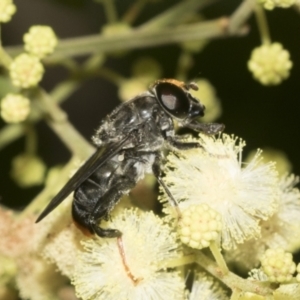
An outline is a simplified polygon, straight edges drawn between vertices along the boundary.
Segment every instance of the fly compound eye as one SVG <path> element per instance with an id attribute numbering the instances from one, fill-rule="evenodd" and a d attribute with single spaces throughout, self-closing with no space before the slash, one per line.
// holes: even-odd
<path id="1" fill-rule="evenodd" d="M 177 118 L 182 119 L 186 118 L 188 116 L 190 107 L 190 102 L 186 94 L 182 88 L 175 85 L 171 83 L 165 82 L 159 82 L 156 87 L 156 91 L 158 100 L 162 106 L 168 113 Z"/>

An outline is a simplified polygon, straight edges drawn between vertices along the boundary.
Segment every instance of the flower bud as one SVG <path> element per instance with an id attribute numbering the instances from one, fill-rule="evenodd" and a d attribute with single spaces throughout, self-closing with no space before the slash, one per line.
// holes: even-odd
<path id="1" fill-rule="evenodd" d="M 263 271 L 268 277 L 270 282 L 286 282 L 291 280 L 292 276 L 296 269 L 296 266 L 293 260 L 292 254 L 284 251 L 282 248 L 277 248 L 275 249 L 268 249 L 262 257 L 261 260 L 261 266 Z"/>
<path id="2" fill-rule="evenodd" d="M 281 83 L 285 79 L 289 77 L 290 70 L 292 67 L 292 63 L 290 59 L 290 56 L 288 51 L 284 49 L 280 43 L 275 43 L 268 45 L 263 45 L 254 49 L 252 52 L 250 60 L 248 62 L 248 68 L 253 74 L 254 78 L 264 85 L 277 85 Z"/>
<path id="3" fill-rule="evenodd" d="M 23 96 L 19 94 L 7 94 L 1 101 L 1 117 L 8 123 L 18 123 L 23 121 L 26 119 L 30 112 L 30 103 L 29 99 L 28 99 Z"/>
<path id="4" fill-rule="evenodd" d="M 183 211 L 181 219 L 179 225 L 179 232 L 181 241 L 186 244 L 192 248 L 201 249 L 209 246 L 211 241 L 217 240 L 220 231 L 222 227 L 221 218 L 220 214 L 205 204 L 200 204 L 198 205 L 190 205 L 187 209 Z"/>
<path id="5" fill-rule="evenodd" d="M 12 164 L 11 176 L 20 186 L 24 187 L 28 187 L 36 185 L 42 184 L 44 180 L 45 169 L 46 169 L 45 165 L 39 157 L 26 154 L 21 154 L 13 159 Z"/>
<path id="6" fill-rule="evenodd" d="M 12 16 L 16 11 L 16 7 L 12 2 L 12 0 L 1 0 L 0 3 L 0 22 L 1 22 L 5 23 L 10 21 Z"/>
<path id="7" fill-rule="evenodd" d="M 9 70 L 11 79 L 13 84 L 18 87 L 25 88 L 29 88 L 37 85 L 41 80 L 44 72 L 44 68 L 38 58 L 32 55 L 27 54 L 23 53 L 16 57 L 10 66 Z"/>
<path id="8" fill-rule="evenodd" d="M 23 38 L 25 45 L 25 50 L 31 54 L 32 54 L 38 57 L 38 58 L 42 58 L 52 53 L 54 50 L 57 44 L 57 38 L 54 32 L 51 27 L 47 26 L 35 25 L 37 26 L 34 26 L 30 27 L 29 31 L 25 34 Z"/>

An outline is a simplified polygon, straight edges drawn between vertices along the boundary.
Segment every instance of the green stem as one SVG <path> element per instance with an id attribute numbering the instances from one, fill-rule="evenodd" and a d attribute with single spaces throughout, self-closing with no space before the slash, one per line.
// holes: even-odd
<path id="1" fill-rule="evenodd" d="M 49 127 L 53 130 L 71 152 L 81 158 L 86 158 L 91 155 L 94 150 L 93 146 L 87 142 L 69 122 L 65 120 L 64 122 L 58 122 L 48 121 L 48 123 Z"/>
<path id="2" fill-rule="evenodd" d="M 228 33 L 224 25 L 226 23 L 224 18 L 215 19 L 215 20 L 200 22 L 193 24 L 183 25 L 179 27 L 166 28 L 149 31 L 147 30 L 133 30 L 130 32 L 111 36 L 95 35 L 88 36 L 77 38 L 73 38 L 62 40 L 53 54 L 44 60 L 47 63 L 51 63 L 51 61 L 67 56 L 67 57 L 95 53 L 95 48 L 99 52 L 105 53 L 110 52 L 123 51 L 133 49 L 145 48 L 177 43 L 187 41 L 237 35 L 243 35 L 246 33 L 244 28 L 240 28 L 235 32 Z M 11 47 L 5 49 L 12 55 L 21 51 L 21 47 Z"/>
<path id="3" fill-rule="evenodd" d="M 239 300 L 241 295 L 241 291 L 239 290 L 234 289 L 232 292 L 230 299 L 231 300 Z"/>
<path id="4" fill-rule="evenodd" d="M 4 66 L 7 69 L 9 69 L 9 67 L 12 61 L 11 57 L 7 54 L 3 47 L 2 42 L 2 28 L 0 23 L 0 65 Z"/>
<path id="5" fill-rule="evenodd" d="M 178 61 L 176 73 L 176 79 L 184 81 L 187 79 L 189 70 L 193 65 L 193 59 L 192 55 L 188 52 L 183 50 L 180 55 Z"/>
<path id="6" fill-rule="evenodd" d="M 140 30 L 151 31 L 174 25 L 179 24 L 185 19 L 187 15 L 193 14 L 197 11 L 199 11 L 205 7 L 217 1 L 215 0 L 186 0 L 181 2 L 155 17 L 150 20 L 139 27 Z"/>
<path id="7" fill-rule="evenodd" d="M 228 31 L 231 32 L 235 32 L 244 25 L 246 21 L 252 14 L 255 9 L 256 4 L 257 0 L 244 0 L 238 7 L 231 16 L 230 19 L 228 27 Z"/>
<path id="8" fill-rule="evenodd" d="M 11 57 L 9 56 L 2 46 L 0 46 L 0 64 L 6 68 L 7 69 L 9 69 L 9 67 L 12 61 Z"/>
<path id="9" fill-rule="evenodd" d="M 118 20 L 116 9 L 114 4 L 114 0 L 102 0 L 102 3 L 104 7 L 106 16 L 109 24 L 110 22 L 111 24 L 117 22 Z"/>
<path id="10" fill-rule="evenodd" d="M 189 255 L 185 256 L 161 262 L 161 268 L 173 268 L 183 266 L 189 264 L 191 264 L 195 262 L 195 255 Z"/>
<path id="11" fill-rule="evenodd" d="M 85 61 L 83 68 L 84 70 L 84 72 L 89 74 L 93 73 L 100 68 L 100 66 L 104 63 L 105 59 L 105 58 L 104 54 L 100 53 L 96 53 L 92 55 Z"/>
<path id="12" fill-rule="evenodd" d="M 129 11 L 126 11 L 122 18 L 122 22 L 129 24 L 133 24 L 133 23 L 138 16 L 141 11 L 144 7 L 148 1 L 149 0 L 136 0 L 128 10 Z"/>
<path id="13" fill-rule="evenodd" d="M 34 124 L 29 123 L 25 125 L 26 135 L 26 146 L 25 150 L 26 154 L 32 155 L 32 156 L 36 154 L 37 148 L 37 137 L 35 129 L 33 125 Z"/>
<path id="14" fill-rule="evenodd" d="M 54 102 L 58 104 L 70 97 L 81 85 L 82 84 L 80 81 L 72 79 L 68 79 L 56 85 L 50 93 L 50 96 Z"/>
<path id="15" fill-rule="evenodd" d="M 24 134 L 24 127 L 20 124 L 10 124 L 12 125 L 7 125 L 2 128 L 0 132 L 0 150 L 12 142 L 20 137 Z"/>
<path id="16" fill-rule="evenodd" d="M 221 254 L 219 246 L 215 243 L 217 242 L 211 242 L 210 245 L 210 249 L 217 263 L 221 270 L 222 270 L 223 274 L 227 274 L 229 271 L 226 263 L 222 254 Z"/>
<path id="17" fill-rule="evenodd" d="M 117 86 L 119 86 L 125 79 L 123 76 L 114 71 L 110 69 L 106 68 L 102 67 L 104 68 L 100 68 L 96 73 L 96 75 L 101 76 L 99 77 L 104 78 L 109 81 L 113 83 Z"/>
<path id="18" fill-rule="evenodd" d="M 58 136 L 65 144 L 73 154 L 78 156 L 81 158 L 85 158 L 92 153 L 94 148 L 88 143 L 68 121 L 66 113 L 62 110 L 60 108 L 43 89 L 39 88 L 36 91 L 35 99 L 39 101 L 39 105 L 42 111 L 50 117 L 47 123 L 50 127 Z"/>
<path id="19" fill-rule="evenodd" d="M 62 66 L 68 70 L 69 72 L 74 73 L 78 72 L 80 67 L 79 66 L 79 65 L 75 60 L 71 58 L 67 58 L 65 57 L 62 59 L 61 57 L 57 57 L 56 61 L 54 58 L 50 63 L 48 63 L 49 66 L 53 65 L 54 66 L 58 66 L 58 65 Z M 45 60 L 43 58 L 42 62 L 44 63 Z"/>
<path id="20" fill-rule="evenodd" d="M 231 272 L 224 274 L 218 265 L 201 252 L 197 252 L 197 256 L 195 262 L 221 281 L 226 285 L 233 290 L 237 289 L 246 292 L 250 292 L 264 296 L 271 295 L 273 291 L 270 287 L 268 283 L 265 283 L 257 281 L 244 279 Z"/>
<path id="21" fill-rule="evenodd" d="M 255 14 L 261 38 L 261 40 L 262 44 L 267 45 L 271 44 L 271 41 L 270 34 L 267 21 L 265 12 L 261 5 L 256 3 L 255 8 Z"/>
<path id="22" fill-rule="evenodd" d="M 67 114 L 57 105 L 56 104 L 48 93 L 40 87 L 39 87 L 32 91 L 30 99 L 37 102 L 35 102 L 38 107 L 45 116 L 49 116 L 51 121 L 58 122 L 63 122 L 67 120 Z"/>

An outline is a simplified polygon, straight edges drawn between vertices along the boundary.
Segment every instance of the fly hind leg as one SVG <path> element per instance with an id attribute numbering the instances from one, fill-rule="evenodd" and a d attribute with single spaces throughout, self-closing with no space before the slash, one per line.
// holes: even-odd
<path id="1" fill-rule="evenodd" d="M 123 233 L 117 229 L 111 229 L 107 228 L 103 229 L 104 228 L 99 227 L 99 222 L 103 219 L 107 219 L 110 212 L 124 194 L 126 194 L 135 186 L 136 182 L 128 177 L 118 177 L 110 186 L 110 188 L 97 202 L 89 216 L 89 226 L 98 236 L 111 238 L 116 237 L 120 237 Z"/>

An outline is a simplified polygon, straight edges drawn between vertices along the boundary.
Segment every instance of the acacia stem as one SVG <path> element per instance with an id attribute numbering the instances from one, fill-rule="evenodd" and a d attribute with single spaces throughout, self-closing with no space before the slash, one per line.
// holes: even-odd
<path id="1" fill-rule="evenodd" d="M 255 8 L 255 14 L 257 22 L 258 27 L 260 34 L 262 44 L 267 45 L 271 44 L 271 39 L 268 25 L 266 15 L 264 10 L 261 6 L 260 4 L 256 3 Z"/>
<path id="2" fill-rule="evenodd" d="M 195 261 L 198 264 L 233 290 L 241 290 L 246 292 L 250 292 L 264 296 L 272 295 L 273 290 L 270 288 L 268 283 L 258 282 L 260 281 L 250 280 L 244 279 L 231 272 L 224 274 L 219 266 L 205 255 L 201 252 L 197 252 L 197 255 Z"/>
<path id="3" fill-rule="evenodd" d="M 215 243 L 217 242 L 211 242 L 210 247 L 210 249 L 217 263 L 221 269 L 224 274 L 227 274 L 229 271 L 226 263 L 222 254 L 221 254 L 219 246 Z"/>
<path id="4" fill-rule="evenodd" d="M 51 63 L 54 59 L 56 62 L 58 58 L 90 54 L 96 52 L 95 49 L 99 52 L 113 52 L 120 51 L 153 47 L 201 39 L 206 39 L 238 35 L 244 35 L 249 31 L 244 27 L 239 28 L 234 32 L 228 32 L 226 27 L 228 24 L 228 18 L 218 18 L 218 19 L 191 24 L 170 28 L 163 28 L 155 30 L 132 30 L 131 32 L 110 36 L 104 36 L 99 34 L 82 37 L 72 38 L 61 40 L 55 52 L 49 57 L 44 59 L 44 63 Z M 22 51 L 22 47 L 18 46 L 16 47 L 7 47 L 6 50 L 9 54 L 13 56 Z"/>

